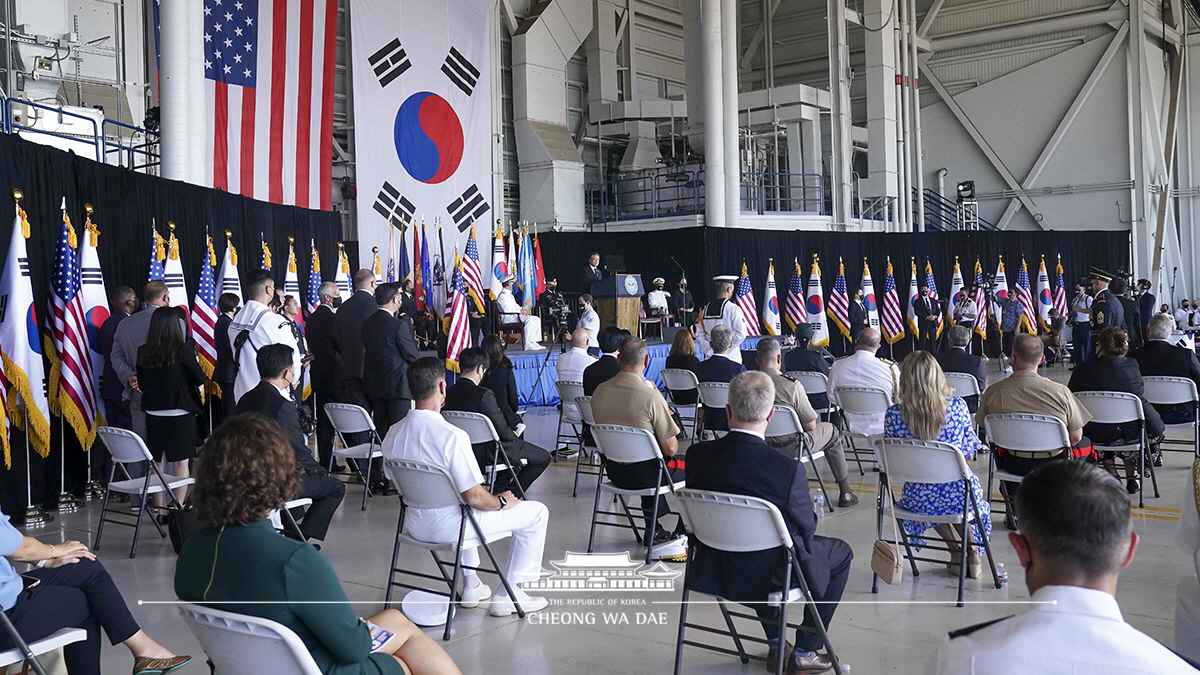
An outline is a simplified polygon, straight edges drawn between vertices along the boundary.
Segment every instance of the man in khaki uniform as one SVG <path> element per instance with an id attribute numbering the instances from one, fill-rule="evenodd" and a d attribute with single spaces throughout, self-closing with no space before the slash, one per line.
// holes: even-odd
<path id="1" fill-rule="evenodd" d="M 775 405 L 788 405 L 795 410 L 813 453 L 823 452 L 840 490 L 838 507 L 848 507 L 857 504 L 859 500 L 849 487 L 847 464 L 840 441 L 840 432 L 830 423 L 821 421 L 810 403 L 803 387 L 799 382 L 781 372 L 782 356 L 779 340 L 773 338 L 762 338 L 757 345 L 756 360 L 759 370 L 769 376 L 775 386 Z M 799 439 L 797 435 L 766 438 L 766 443 L 793 458 L 799 458 Z"/>
<path id="2" fill-rule="evenodd" d="M 655 386 L 644 379 L 643 374 L 649 363 L 645 340 L 635 337 L 624 339 L 618 355 L 619 373 L 596 388 L 591 399 L 594 420 L 598 424 L 622 425 L 648 430 L 653 433 L 665 458 L 672 458 L 678 451 L 678 441 L 676 437 L 680 430 L 673 420 L 667 402 Z M 655 459 L 628 464 L 605 460 L 605 473 L 615 486 L 625 489 L 640 489 L 653 488 L 659 484 L 660 463 Z M 648 537 L 655 497 L 642 497 L 642 507 L 646 521 Z M 656 529 L 653 545 L 665 543 L 676 536 L 660 525 Z M 672 482 L 684 481 L 685 476 L 683 469 L 669 468 L 668 473 Z M 665 497 L 658 497 L 658 518 L 670 513 Z M 676 534 L 682 533 L 682 521 L 676 527 Z"/>

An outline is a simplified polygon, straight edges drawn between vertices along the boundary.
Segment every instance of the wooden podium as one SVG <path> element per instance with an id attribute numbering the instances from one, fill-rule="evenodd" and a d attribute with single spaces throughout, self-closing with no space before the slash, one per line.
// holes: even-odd
<path id="1" fill-rule="evenodd" d="M 645 293 L 640 274 L 615 274 L 592 285 L 591 293 L 596 301 L 596 309 L 600 319 L 601 327 L 613 325 L 637 335 L 641 297 Z"/>

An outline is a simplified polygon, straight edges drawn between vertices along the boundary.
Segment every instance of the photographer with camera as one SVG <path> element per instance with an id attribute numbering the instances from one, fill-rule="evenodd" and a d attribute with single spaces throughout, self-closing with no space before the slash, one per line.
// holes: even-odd
<path id="1" fill-rule="evenodd" d="M 569 333 L 572 329 L 571 325 L 573 317 L 563 295 L 558 289 L 558 283 L 556 279 L 547 279 L 546 284 L 546 290 L 542 292 L 538 298 L 538 304 L 542 309 L 551 325 L 551 333 L 556 341 L 567 341 Z"/>

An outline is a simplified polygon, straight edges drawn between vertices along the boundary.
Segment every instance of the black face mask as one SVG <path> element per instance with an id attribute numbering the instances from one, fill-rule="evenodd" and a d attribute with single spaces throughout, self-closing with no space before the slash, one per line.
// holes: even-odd
<path id="1" fill-rule="evenodd" d="M 332 298 L 332 305 L 334 308 L 338 308 L 342 302 L 340 296 Z"/>

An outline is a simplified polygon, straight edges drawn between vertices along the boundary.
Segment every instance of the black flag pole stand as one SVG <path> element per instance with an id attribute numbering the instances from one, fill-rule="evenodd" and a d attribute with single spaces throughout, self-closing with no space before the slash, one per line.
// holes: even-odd
<path id="1" fill-rule="evenodd" d="M 60 493 L 57 499 L 57 509 L 59 513 L 71 513 L 79 510 L 82 506 L 81 501 L 68 491 L 65 482 L 65 465 L 66 461 L 65 440 L 65 424 L 64 417 L 60 416 Z"/>
<path id="2" fill-rule="evenodd" d="M 29 419 L 26 411 L 26 428 L 24 433 L 26 461 L 26 506 L 24 527 L 38 527 L 53 522 L 54 518 L 39 506 L 34 504 L 32 499 L 31 476 L 31 467 L 32 459 L 28 433 Z"/>

